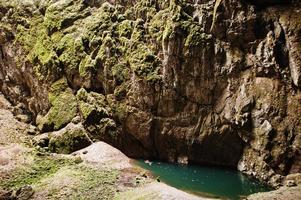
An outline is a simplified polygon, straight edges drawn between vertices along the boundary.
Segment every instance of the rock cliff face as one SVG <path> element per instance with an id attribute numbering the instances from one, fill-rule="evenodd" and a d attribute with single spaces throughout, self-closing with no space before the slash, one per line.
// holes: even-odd
<path id="1" fill-rule="evenodd" d="M 132 157 L 154 158 L 176 162 L 234 167 L 274 186 L 278 186 L 286 175 L 301 171 L 301 14 L 301 4 L 297 1 L 268 0 L 264 1 L 220 0 L 133 0 L 129 1 L 117 0 L 66 0 L 8 1 L 0 0 L 0 90 L 17 107 L 16 112 L 28 115 L 31 122 L 36 125 L 41 133 L 57 131 L 76 121 L 81 122 L 92 140 L 103 140 L 117 147 Z"/>

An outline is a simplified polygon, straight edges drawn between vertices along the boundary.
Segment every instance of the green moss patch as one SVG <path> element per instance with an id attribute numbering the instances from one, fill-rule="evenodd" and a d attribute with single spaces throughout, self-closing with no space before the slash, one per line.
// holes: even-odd
<path id="1" fill-rule="evenodd" d="M 46 78 L 56 79 L 55 75 L 60 76 L 62 71 L 67 72 L 67 77 L 71 77 L 75 75 L 80 75 L 80 77 L 88 79 L 100 72 L 104 82 L 114 80 L 117 86 L 123 82 L 128 80 L 132 70 L 140 78 L 153 82 L 160 80 L 160 69 L 163 65 L 160 61 L 159 56 L 162 50 L 161 42 L 173 39 L 176 34 L 180 34 L 186 47 L 198 46 L 212 37 L 204 33 L 199 24 L 194 21 L 191 15 L 193 6 L 185 1 L 155 1 L 145 0 L 136 2 L 133 6 L 125 7 L 121 6 L 121 3 L 112 4 L 104 2 L 94 7 L 88 2 L 76 0 L 69 0 L 53 3 L 43 3 L 39 2 L 35 5 L 40 12 L 25 13 L 20 10 L 16 11 L 14 16 L 11 17 L 13 22 L 26 21 L 26 23 L 16 23 L 18 27 L 16 41 L 20 43 L 28 51 L 29 59 L 35 66 L 36 72 L 41 79 Z M 19 5 L 11 3 L 13 7 Z"/>
<path id="2" fill-rule="evenodd" d="M 35 154 L 28 156 L 33 156 L 33 160 L 32 163 L 22 166 L 18 166 L 17 168 L 9 178 L 5 179 L 0 179 L 0 188 L 11 190 L 9 189 L 15 190 L 26 185 L 31 185 L 35 192 L 33 198 L 36 199 L 105 199 L 111 199 L 115 196 L 116 190 L 115 188 L 119 174 L 119 170 L 105 169 L 97 169 L 79 162 L 78 158 L 70 158 L 58 156 L 39 156 Z"/>
<path id="3" fill-rule="evenodd" d="M 38 182 L 44 178 L 55 173 L 61 168 L 65 166 L 75 164 L 75 160 L 59 158 L 60 157 L 44 156 L 39 156 L 33 155 L 33 162 L 30 164 L 23 166 L 19 166 L 14 172 L 8 179 L 0 180 L 0 187 L 8 189 L 16 189 L 26 185 L 30 185 Z"/>
<path id="4" fill-rule="evenodd" d="M 77 93 L 77 99 L 79 103 L 79 109 L 82 116 L 88 123 L 95 123 L 99 122 L 100 119 L 110 116 L 110 111 L 107 105 L 106 100 L 104 95 L 93 92 L 88 93 L 84 88 L 81 88 Z"/>
<path id="5" fill-rule="evenodd" d="M 133 52 L 129 58 L 130 63 L 133 70 L 137 75 L 141 77 L 145 77 L 147 81 L 155 81 L 160 78 L 159 73 L 159 69 L 160 61 L 158 58 L 151 49 L 144 45 L 138 45 L 136 50 Z"/>
<path id="6" fill-rule="evenodd" d="M 50 135 L 49 145 L 48 146 L 50 151 L 53 152 L 64 154 L 68 154 L 73 152 L 84 148 L 88 146 L 92 143 L 85 130 L 82 126 L 78 125 L 70 124 L 67 127 L 61 130 Z"/>
<path id="7" fill-rule="evenodd" d="M 43 180 L 35 187 L 37 195 L 51 199 L 111 199 L 115 196 L 116 191 L 115 186 L 119 172 L 115 170 L 101 169 L 95 169 L 87 166 L 81 165 L 74 165 L 68 166 L 62 168 L 54 174 Z"/>
<path id="8" fill-rule="evenodd" d="M 78 107 L 77 100 L 71 89 L 68 86 L 66 79 L 65 80 L 64 78 L 57 81 L 51 86 L 49 94 L 49 99 L 51 106 L 51 107 L 46 116 L 39 120 L 37 120 L 38 126 L 41 131 L 43 131 L 58 130 L 66 125 L 77 115 Z"/>

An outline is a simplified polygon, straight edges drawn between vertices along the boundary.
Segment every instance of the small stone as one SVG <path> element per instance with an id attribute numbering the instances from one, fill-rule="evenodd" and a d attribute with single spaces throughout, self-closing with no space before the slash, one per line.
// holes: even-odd
<path id="1" fill-rule="evenodd" d="M 266 134 L 270 133 L 273 129 L 273 128 L 269 121 L 265 120 L 262 125 L 261 128 Z"/>
<path id="2" fill-rule="evenodd" d="M 287 176 L 286 177 L 286 182 L 290 181 L 291 180 L 297 185 L 301 185 L 301 173 L 293 173 L 295 174 L 290 174 Z"/>
<path id="3" fill-rule="evenodd" d="M 77 116 L 73 118 L 71 122 L 75 124 L 79 124 L 81 122 L 81 118 L 78 116 Z"/>
<path id="4" fill-rule="evenodd" d="M 49 147 L 43 147 L 44 152 L 45 151 L 49 151 Z"/>
<path id="5" fill-rule="evenodd" d="M 287 188 L 288 187 L 292 187 L 297 186 L 297 185 L 294 180 L 288 180 L 286 183 Z"/>
<path id="6" fill-rule="evenodd" d="M 141 176 L 145 178 L 147 178 L 148 177 L 146 173 L 143 173 Z"/>
<path id="7" fill-rule="evenodd" d="M 34 192 L 33 188 L 29 185 L 27 185 L 25 186 L 20 188 L 16 191 L 15 195 L 18 200 L 27 200 L 29 199 L 33 196 Z"/>
<path id="8" fill-rule="evenodd" d="M 32 125 L 31 124 L 27 130 L 27 134 L 30 135 L 36 135 L 37 133 L 37 128 L 34 126 Z"/>
<path id="9" fill-rule="evenodd" d="M 21 103 L 19 103 L 19 104 L 14 107 L 13 107 L 12 111 L 14 114 L 15 115 L 23 115 L 23 109 L 27 107 L 23 104 Z"/>
<path id="10" fill-rule="evenodd" d="M 177 161 L 179 164 L 186 165 L 188 164 L 188 156 L 181 156 L 177 158 Z"/>
<path id="11" fill-rule="evenodd" d="M 49 141 L 50 140 L 49 135 L 48 133 L 44 133 L 46 134 L 39 135 L 35 137 L 34 137 L 33 141 L 34 145 L 36 145 L 42 147 L 48 147 Z"/>
<path id="12" fill-rule="evenodd" d="M 21 122 L 25 123 L 29 123 L 30 121 L 30 119 L 28 115 L 27 115 L 20 114 L 16 116 L 16 119 Z"/>
<path id="13" fill-rule="evenodd" d="M 84 161 L 80 158 L 82 157 L 77 156 L 77 158 L 76 156 L 74 162 L 77 164 L 82 163 Z"/>

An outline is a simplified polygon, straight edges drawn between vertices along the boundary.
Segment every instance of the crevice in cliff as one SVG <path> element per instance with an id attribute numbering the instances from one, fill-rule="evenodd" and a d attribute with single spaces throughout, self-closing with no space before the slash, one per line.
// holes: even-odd
<path id="1" fill-rule="evenodd" d="M 150 133 L 150 137 L 152 141 L 153 145 L 153 152 L 152 152 L 154 157 L 157 158 L 159 157 L 160 153 L 158 147 L 158 143 L 157 139 L 159 138 L 158 135 L 159 133 L 160 135 L 160 131 L 158 121 L 156 117 L 155 116 L 152 120 L 151 124 Z"/>
<path id="2" fill-rule="evenodd" d="M 160 154 L 159 151 L 158 145 L 158 141 L 157 141 L 159 137 L 157 136 L 160 134 L 160 130 L 158 118 L 158 106 L 160 101 L 161 101 L 163 94 L 162 95 L 163 89 L 161 85 L 160 88 L 158 92 L 159 96 L 158 100 L 157 100 L 152 108 L 153 116 L 150 129 L 150 137 L 152 141 L 153 147 L 154 148 L 153 151 L 154 157 L 158 158 Z"/>
<path id="3" fill-rule="evenodd" d="M 1 58 L 0 56 L 0 61 L 3 62 L 5 56 L 4 53 L 2 45 L 0 45 L 0 54 Z M 1 63 L 1 65 L 2 65 L 2 64 Z"/>
<path id="4" fill-rule="evenodd" d="M 288 52 L 286 48 L 287 44 L 286 45 L 286 40 L 284 32 L 281 26 L 281 32 L 276 41 L 275 48 L 275 57 L 276 61 L 281 69 L 285 69 L 289 67 L 289 57 Z"/>

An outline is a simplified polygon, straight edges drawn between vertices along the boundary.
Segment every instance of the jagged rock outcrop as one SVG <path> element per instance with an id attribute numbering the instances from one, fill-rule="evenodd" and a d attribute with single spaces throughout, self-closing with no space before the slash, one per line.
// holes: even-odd
<path id="1" fill-rule="evenodd" d="M 125 152 L 128 156 L 156 158 L 176 162 L 192 162 L 202 164 L 235 167 L 276 187 L 287 174 L 300 172 L 301 140 L 301 92 L 301 48 L 301 4 L 297 1 L 278 1 L 206 0 L 202 1 L 182 0 L 157 1 L 153 0 L 122 1 L 118 0 L 106 1 L 97 0 L 19 1 L 0 1 L 1 20 L 0 33 L 0 89 L 13 104 L 18 105 L 31 117 L 32 123 L 37 124 L 41 132 L 57 131 L 79 117 L 85 128 L 94 139 L 103 140 L 112 144 Z"/>

